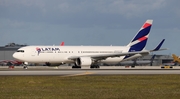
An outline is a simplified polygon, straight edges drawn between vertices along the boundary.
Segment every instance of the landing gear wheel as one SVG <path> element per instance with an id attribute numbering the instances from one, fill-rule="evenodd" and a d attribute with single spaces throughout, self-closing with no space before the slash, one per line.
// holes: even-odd
<path id="1" fill-rule="evenodd" d="M 97 64 L 96 68 L 100 68 L 99 64 L 98 66 Z"/>
<path id="2" fill-rule="evenodd" d="M 72 66 L 72 68 L 81 68 L 81 66 Z"/>
<path id="3" fill-rule="evenodd" d="M 81 66 L 77 66 L 75 63 L 73 67 L 72 65 L 72 68 L 81 68 Z"/>
<path id="4" fill-rule="evenodd" d="M 46 66 L 51 66 L 51 63 L 47 62 L 46 63 L 45 62 Z"/>
<path id="5" fill-rule="evenodd" d="M 28 69 L 28 66 L 26 65 L 22 67 L 25 69 Z"/>
<path id="6" fill-rule="evenodd" d="M 91 65 L 90 68 L 100 68 L 100 66 L 98 65 Z"/>
<path id="7" fill-rule="evenodd" d="M 28 62 L 24 62 L 23 64 L 23 68 L 26 69 L 28 69 Z"/>

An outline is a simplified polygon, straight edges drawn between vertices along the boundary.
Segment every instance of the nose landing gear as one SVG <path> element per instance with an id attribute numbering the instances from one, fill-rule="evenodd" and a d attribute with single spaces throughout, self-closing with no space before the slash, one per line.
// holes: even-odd
<path id="1" fill-rule="evenodd" d="M 28 62 L 24 62 L 23 64 L 23 68 L 26 69 L 28 69 Z"/>

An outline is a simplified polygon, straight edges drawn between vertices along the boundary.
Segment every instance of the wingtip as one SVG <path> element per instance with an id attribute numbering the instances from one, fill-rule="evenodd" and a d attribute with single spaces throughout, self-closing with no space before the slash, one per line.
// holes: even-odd
<path id="1" fill-rule="evenodd" d="M 160 49 L 165 40 L 164 38 L 153 51 L 155 51 L 162 50 L 162 49 Z M 164 49 L 163 50 L 167 50 L 168 49 Z"/>

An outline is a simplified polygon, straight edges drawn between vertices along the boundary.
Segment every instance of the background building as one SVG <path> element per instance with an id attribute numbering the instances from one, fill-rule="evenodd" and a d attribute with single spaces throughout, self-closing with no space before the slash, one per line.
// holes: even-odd
<path id="1" fill-rule="evenodd" d="M 156 55 L 154 59 L 153 66 L 157 66 L 162 65 L 169 63 L 172 63 L 173 59 L 171 55 Z M 150 60 L 152 56 L 153 55 L 149 55 L 139 58 L 139 60 Z"/>
<path id="2" fill-rule="evenodd" d="M 17 51 L 17 49 L 21 48 L 19 47 L 28 46 L 26 45 L 21 45 L 13 43 L 9 43 L 9 44 L 4 46 L 0 46 L 0 60 L 14 60 L 13 56 L 12 58 L 13 53 Z"/>

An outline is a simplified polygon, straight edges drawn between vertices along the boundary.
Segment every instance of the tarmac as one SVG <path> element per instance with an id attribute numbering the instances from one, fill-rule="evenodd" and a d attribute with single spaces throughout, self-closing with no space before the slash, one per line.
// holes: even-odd
<path id="1" fill-rule="evenodd" d="M 131 74 L 139 74 L 143 75 L 150 74 L 180 74 L 180 66 L 175 66 L 171 68 L 166 66 L 165 68 L 161 68 L 161 66 L 137 66 L 133 68 L 132 67 L 118 66 L 102 66 L 98 69 L 91 69 L 88 67 L 84 67 L 80 69 L 72 69 L 72 67 L 70 66 L 62 66 L 56 67 L 38 66 L 29 66 L 28 69 L 23 69 L 23 67 L 21 66 L 15 66 L 14 68 L 10 68 L 7 66 L 0 66 L 0 75 L 27 75 L 25 76 L 32 75 L 52 75 L 67 76 L 72 76 L 89 75 L 113 75 L 126 74 L 124 75 Z"/>
<path id="2" fill-rule="evenodd" d="M 133 67 L 129 66 L 100 66 L 100 68 L 92 68 L 91 69 L 180 69 L 180 66 L 137 66 Z M 28 69 L 72 69 L 72 66 L 28 66 Z M 23 69 L 23 66 L 14 66 L 13 70 L 14 69 Z M 8 66 L 0 66 L 0 70 L 3 69 L 7 69 L 10 67 Z M 85 67 L 82 67 L 81 69 L 86 69 L 90 69 L 90 68 L 89 66 Z M 76 68 L 79 70 L 80 68 Z M 163 67 L 165 68 L 162 68 Z"/>

